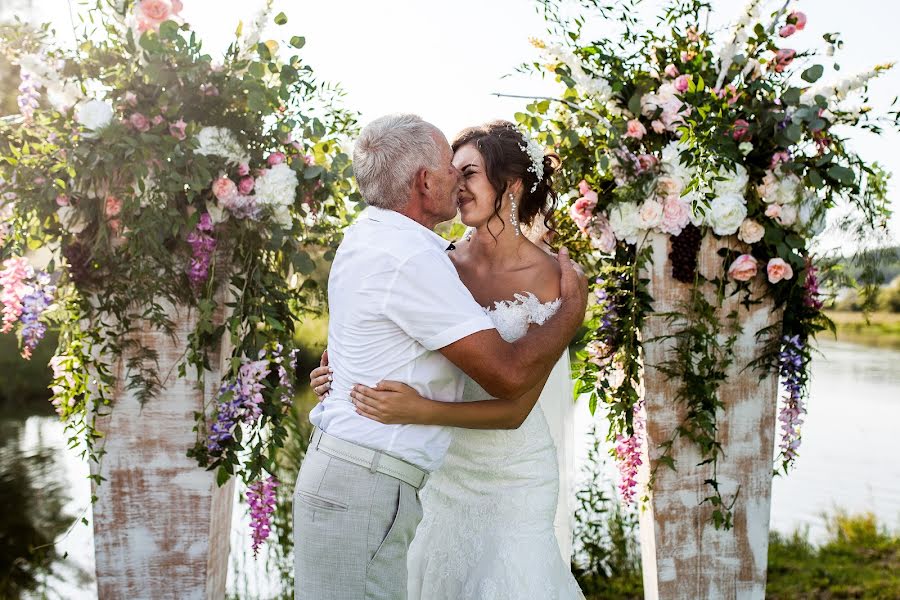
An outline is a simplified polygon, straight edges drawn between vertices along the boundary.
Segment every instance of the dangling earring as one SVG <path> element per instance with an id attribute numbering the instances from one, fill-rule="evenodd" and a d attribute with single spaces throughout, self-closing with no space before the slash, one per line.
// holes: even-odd
<path id="1" fill-rule="evenodd" d="M 518 217 L 517 204 L 515 200 L 515 196 L 510 192 L 509 196 L 511 207 L 511 211 L 510 222 L 514 228 L 515 236 L 520 236 L 520 231 Z"/>

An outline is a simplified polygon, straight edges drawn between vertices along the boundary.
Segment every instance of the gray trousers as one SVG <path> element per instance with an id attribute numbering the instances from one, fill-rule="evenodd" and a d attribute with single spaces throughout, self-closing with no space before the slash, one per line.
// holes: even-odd
<path id="1" fill-rule="evenodd" d="M 295 600 L 405 600 L 407 596 L 407 551 L 422 515 L 417 490 L 405 482 L 329 455 L 310 447 L 300 469 L 294 494 Z"/>

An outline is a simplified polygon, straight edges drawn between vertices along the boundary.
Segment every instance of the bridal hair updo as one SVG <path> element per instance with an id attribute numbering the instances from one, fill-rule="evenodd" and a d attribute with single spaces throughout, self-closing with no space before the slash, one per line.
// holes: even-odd
<path id="1" fill-rule="evenodd" d="M 553 153 L 545 154 L 542 163 L 543 175 L 538 182 L 531 158 L 527 150 L 529 141 L 512 122 L 499 120 L 465 129 L 458 134 L 451 144 L 454 153 L 460 148 L 471 143 L 482 156 L 486 175 L 495 192 L 494 212 L 504 225 L 508 219 L 499 213 L 507 185 L 521 178 L 523 194 L 518 204 L 518 222 L 528 228 L 540 217 L 548 229 L 553 230 L 551 221 L 558 194 L 553 188 L 553 177 L 560 165 L 559 156 Z"/>
<path id="2" fill-rule="evenodd" d="M 436 170 L 441 164 L 441 149 L 435 138 L 436 127 L 413 114 L 391 114 L 376 119 L 363 128 L 354 146 L 353 157 L 353 170 L 362 195 L 367 204 L 381 208 L 393 210 L 402 209 L 408 201 L 416 173 L 422 168 Z"/>

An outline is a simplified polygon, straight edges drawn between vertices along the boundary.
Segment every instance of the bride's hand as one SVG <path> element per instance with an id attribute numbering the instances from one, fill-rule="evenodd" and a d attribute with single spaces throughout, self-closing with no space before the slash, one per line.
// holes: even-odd
<path id="1" fill-rule="evenodd" d="M 415 389 L 405 384 L 394 381 L 380 381 L 374 389 L 357 383 L 350 394 L 358 413 L 379 422 L 387 424 L 419 424 L 423 423 L 425 409 L 429 401 L 421 397 Z"/>
<path id="2" fill-rule="evenodd" d="M 319 402 L 323 401 L 330 393 L 333 369 L 329 366 L 328 361 L 327 348 L 323 353 L 319 366 L 310 372 L 310 385 L 316 395 Z"/>

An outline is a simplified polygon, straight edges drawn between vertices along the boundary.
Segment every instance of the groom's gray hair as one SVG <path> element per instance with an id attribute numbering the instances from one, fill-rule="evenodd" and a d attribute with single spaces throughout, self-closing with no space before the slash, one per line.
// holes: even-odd
<path id="1" fill-rule="evenodd" d="M 438 129 L 415 114 L 391 114 L 376 119 L 363 128 L 354 146 L 353 159 L 353 168 L 362 196 L 369 205 L 392 210 L 402 209 L 409 199 L 414 177 L 421 168 L 434 169 L 440 167 L 441 149 L 434 136 Z"/>

